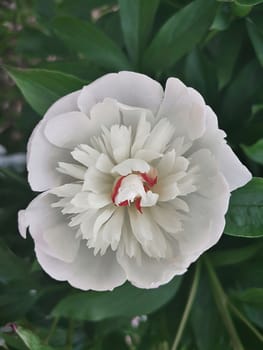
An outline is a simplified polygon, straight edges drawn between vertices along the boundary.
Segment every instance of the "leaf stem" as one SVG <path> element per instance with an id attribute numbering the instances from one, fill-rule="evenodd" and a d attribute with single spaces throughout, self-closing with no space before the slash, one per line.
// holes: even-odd
<path id="1" fill-rule="evenodd" d="M 241 342 L 230 314 L 227 305 L 228 302 L 227 297 L 213 268 L 207 256 L 204 259 L 205 263 L 210 279 L 213 291 L 214 297 L 218 310 L 221 315 L 222 319 L 229 334 L 230 338 L 232 342 L 233 350 L 245 350 Z"/>
<path id="2" fill-rule="evenodd" d="M 67 350 L 71 350 L 72 348 L 73 337 L 74 325 L 74 321 L 73 319 L 69 319 L 68 329 L 67 334 L 67 340 L 66 342 L 67 346 Z"/>
<path id="3" fill-rule="evenodd" d="M 228 303 L 229 307 L 236 316 L 244 323 L 259 340 L 263 343 L 263 336 L 247 319 L 238 309 L 235 305 L 233 305 L 228 299 Z"/>
<path id="4" fill-rule="evenodd" d="M 10 178 L 16 182 L 26 187 L 28 187 L 28 185 L 26 181 L 19 175 L 12 171 L 6 168 L 1 168 L 0 171 L 0 176 L 1 174 L 3 175 L 9 178 Z"/>
<path id="5" fill-rule="evenodd" d="M 44 343 L 45 343 L 47 346 L 52 337 L 55 331 L 59 320 L 59 316 L 55 316 L 53 320 L 48 334 L 46 338 Z"/>
<path id="6" fill-rule="evenodd" d="M 172 346 L 171 350 L 177 350 L 179 344 L 186 324 L 194 301 L 200 277 L 200 261 L 198 261 L 196 265 L 195 273 L 194 276 L 188 299 L 182 317 L 177 333 Z"/>

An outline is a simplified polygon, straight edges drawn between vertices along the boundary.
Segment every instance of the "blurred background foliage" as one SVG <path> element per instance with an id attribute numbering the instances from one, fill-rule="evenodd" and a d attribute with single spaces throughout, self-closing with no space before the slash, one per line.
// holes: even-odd
<path id="1" fill-rule="evenodd" d="M 263 146 L 263 0 L 237 0 L 233 1 L 197 0 L 0 0 L 0 58 L 3 68 L 0 72 L 1 89 L 0 104 L 0 348 L 13 350 L 48 350 L 55 349 L 98 350 L 121 349 L 140 350 L 259 350 L 263 348 L 263 254 L 263 182 L 262 178 Z M 17 210 L 24 208 L 34 195 L 27 184 L 25 166 L 26 143 L 33 128 L 53 101 L 64 95 L 79 88 L 106 73 L 124 69 L 146 73 L 164 84 L 168 76 L 176 76 L 200 92 L 218 115 L 220 127 L 226 131 L 229 144 L 256 177 L 245 187 L 233 193 L 227 218 L 225 233 L 219 243 L 189 269 L 188 273 L 155 290 L 141 290 L 127 284 L 110 292 L 82 292 L 71 288 L 68 284 L 54 281 L 43 272 L 35 260 L 32 239 L 24 240 L 17 234 Z"/>

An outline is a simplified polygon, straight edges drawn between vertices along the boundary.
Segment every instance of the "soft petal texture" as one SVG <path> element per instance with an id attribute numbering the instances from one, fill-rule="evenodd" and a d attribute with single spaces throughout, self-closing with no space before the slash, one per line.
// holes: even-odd
<path id="1" fill-rule="evenodd" d="M 88 115 L 92 106 L 100 102 L 107 97 L 115 99 L 119 102 L 127 105 L 137 107 L 149 109 L 155 114 L 158 109 L 163 96 L 163 90 L 160 84 L 147 76 L 139 73 L 129 72 L 121 72 L 119 73 L 113 73 L 106 75 L 83 88 L 78 99 L 78 103 L 79 109 Z"/>
<path id="2" fill-rule="evenodd" d="M 150 257 L 143 253 L 142 252 L 140 261 L 136 260 L 136 258 L 128 256 L 118 252 L 117 257 L 118 261 L 125 271 L 128 280 L 134 285 L 139 288 L 156 288 L 163 284 L 167 283 L 173 278 L 175 274 L 180 275 L 186 272 L 189 261 L 181 256 L 178 248 L 174 242 L 173 247 L 176 256 L 177 252 L 177 258 L 169 260 L 165 259 L 155 259 Z"/>
<path id="3" fill-rule="evenodd" d="M 60 210 L 50 207 L 54 200 L 54 195 L 47 193 L 45 193 L 38 196 L 29 204 L 22 217 L 19 217 L 21 234 L 24 234 L 27 226 L 29 226 L 30 233 L 35 241 L 41 248 L 45 252 L 64 261 L 72 261 L 77 256 L 79 245 L 79 240 L 76 236 L 76 231 L 72 230 L 68 225 L 60 211 Z"/>
<path id="4" fill-rule="evenodd" d="M 87 246 L 82 245 L 78 256 L 72 267 L 72 274 L 68 280 L 70 284 L 74 287 L 85 290 L 91 289 L 100 291 L 107 290 L 111 290 L 123 284 L 126 280 L 126 276 L 122 267 L 118 263 L 116 259 L 116 253 L 109 250 L 102 256 L 98 254 L 99 255 L 94 256 L 93 250 L 86 247 Z"/>
<path id="5" fill-rule="evenodd" d="M 215 157 L 219 167 L 229 185 L 230 191 L 234 190 L 245 185 L 245 184 L 251 180 L 252 176 L 248 170 L 240 161 L 229 146 L 227 145 L 225 139 L 224 141 L 225 134 L 222 130 L 218 129 L 218 123 L 217 118 L 215 114 L 209 106 L 206 106 L 206 130 L 203 136 L 195 142 L 193 146 L 190 150 L 192 152 L 199 149 L 204 148 L 208 148 L 212 152 Z"/>
<path id="6" fill-rule="evenodd" d="M 90 289 L 103 290 L 112 289 L 121 284 L 126 280 L 125 274 L 116 260 L 116 255 L 109 252 L 102 256 L 94 256 L 93 250 L 87 248 L 84 242 L 79 249 L 75 247 L 68 252 L 66 244 L 74 244 L 72 238 L 74 234 L 74 230 L 69 227 L 65 230 L 65 220 L 56 226 L 54 222 L 58 221 L 57 216 L 62 214 L 55 213 L 50 206 L 52 195 L 46 194 L 38 196 L 31 202 L 26 210 L 26 224 L 23 217 L 20 225 L 22 230 L 21 234 L 25 231 L 25 226 L 29 225 L 30 232 L 35 242 L 35 249 L 38 260 L 44 270 L 54 278 L 60 280 L 68 280 L 70 284 L 78 288 L 86 290 Z M 77 246 L 80 240 L 76 238 Z"/>
<path id="7" fill-rule="evenodd" d="M 185 200 L 189 208 L 189 212 L 183 223 L 183 230 L 177 235 L 181 251 L 187 254 L 193 254 L 193 259 L 215 244 L 221 235 L 225 224 L 225 220 L 224 216 L 228 206 L 230 195 L 229 187 L 222 174 L 218 173 L 216 161 L 208 150 L 202 149 L 191 156 L 191 164 L 194 165 L 198 164 L 200 171 L 197 181 L 197 191 L 185 197 Z"/>
<path id="8" fill-rule="evenodd" d="M 69 154 L 64 150 L 54 146 L 48 142 L 44 135 L 44 129 L 47 121 L 50 120 L 60 114 L 75 111 L 77 110 L 77 99 L 79 95 L 79 90 L 60 99 L 50 107 L 43 118 L 35 128 L 29 140 L 27 148 L 27 158 L 28 180 L 31 187 L 34 191 L 44 191 L 62 184 L 65 179 L 65 176 L 58 174 L 56 170 L 58 160 L 61 161 L 68 161 L 70 158 Z"/>
<path id="9" fill-rule="evenodd" d="M 157 116 L 161 118 L 167 117 L 175 127 L 175 136 L 185 136 L 192 140 L 194 140 L 202 136 L 205 130 L 205 104 L 203 99 L 198 92 L 191 88 L 187 88 L 179 79 L 173 78 L 169 78 L 166 83 L 164 98 Z"/>

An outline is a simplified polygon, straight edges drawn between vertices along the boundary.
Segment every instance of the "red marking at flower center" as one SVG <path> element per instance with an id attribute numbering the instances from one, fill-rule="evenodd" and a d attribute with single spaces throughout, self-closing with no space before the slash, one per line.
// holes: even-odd
<path id="1" fill-rule="evenodd" d="M 114 204 L 114 205 L 119 206 L 127 206 L 131 205 L 129 200 L 125 200 L 121 202 L 117 203 L 116 202 L 116 198 L 118 194 L 121 187 L 123 181 L 127 176 L 131 175 L 130 173 L 129 175 L 121 176 L 116 182 L 113 188 L 111 197 Z M 135 172 L 133 173 L 137 175 L 141 178 L 145 192 L 148 192 L 156 183 L 157 185 L 157 176 L 152 177 L 151 174 L 147 173 Z M 135 206 L 137 210 L 141 213 L 142 213 L 141 200 L 141 196 L 137 196 L 134 201 Z M 156 171 L 154 171 L 155 175 Z"/>

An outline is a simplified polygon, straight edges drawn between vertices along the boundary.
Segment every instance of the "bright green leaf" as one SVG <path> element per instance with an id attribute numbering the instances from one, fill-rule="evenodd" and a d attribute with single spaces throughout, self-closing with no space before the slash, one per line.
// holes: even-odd
<path id="1" fill-rule="evenodd" d="M 262 138 L 254 144 L 249 146 L 243 145 L 242 144 L 242 148 L 247 156 L 254 161 L 262 165 L 263 165 L 263 138 Z"/>
<path id="2" fill-rule="evenodd" d="M 263 178 L 253 178 L 247 185 L 233 192 L 230 200 L 230 204 L 228 212 L 226 216 L 226 222 L 225 233 L 230 235 L 243 237 L 247 237 L 254 238 L 263 236 Z"/>
<path id="3" fill-rule="evenodd" d="M 262 15 L 258 16 L 254 16 L 248 19 L 247 22 L 247 27 L 250 38 L 256 54 L 259 61 L 262 66 L 263 66 L 263 24 Z"/>
<path id="4" fill-rule="evenodd" d="M 29 350 L 52 350 L 52 348 L 48 346 L 42 344 L 41 341 L 33 332 L 26 329 L 20 326 L 13 325 L 14 330 Z"/>
<path id="5" fill-rule="evenodd" d="M 43 69 L 20 69 L 8 67 L 6 69 L 21 91 L 27 101 L 38 114 L 43 115 L 50 106 L 50 105 L 63 96 L 81 88 L 85 83 L 85 82 L 71 75 L 55 71 L 51 71 Z"/>
<path id="6" fill-rule="evenodd" d="M 65 43 L 71 50 L 75 50 L 96 62 L 99 65 L 109 69 L 120 70 L 125 69 L 129 69 L 130 65 L 126 57 L 116 43 L 114 42 L 95 25 L 72 17 L 59 17 L 53 21 L 53 27 L 56 33 Z"/>
<path id="7" fill-rule="evenodd" d="M 155 37 L 146 52 L 144 58 L 144 66 L 148 69 L 159 72 L 163 72 L 171 67 L 184 55 L 196 46 L 207 32 L 215 16 L 217 5 L 216 1 L 212 0 L 196 0 L 180 10 L 165 23 Z"/>
<path id="8" fill-rule="evenodd" d="M 137 62 L 140 54 L 148 38 L 151 31 L 155 15 L 157 9 L 159 4 L 159 0 L 119 0 L 121 21 L 124 38 L 126 45 L 128 51 L 131 58 L 134 62 Z"/>
<path id="9" fill-rule="evenodd" d="M 64 299 L 57 305 L 53 311 L 53 315 L 59 316 L 70 317 L 79 320 L 97 321 L 113 317 L 122 316 L 132 317 L 137 315 L 148 314 L 158 309 L 169 301 L 176 293 L 181 283 L 182 277 L 178 277 L 169 283 L 156 289 L 145 290 L 134 287 L 128 283 L 109 292 L 79 292 L 69 296 Z"/>

